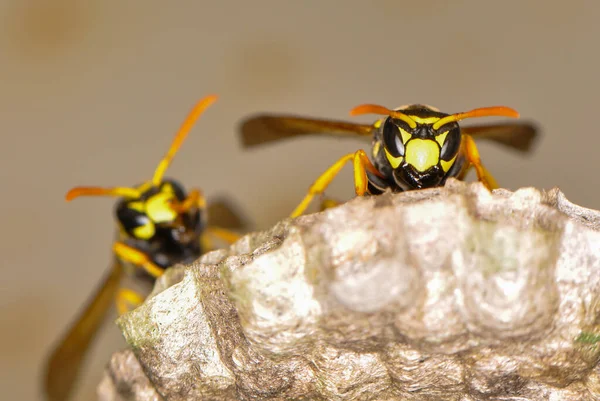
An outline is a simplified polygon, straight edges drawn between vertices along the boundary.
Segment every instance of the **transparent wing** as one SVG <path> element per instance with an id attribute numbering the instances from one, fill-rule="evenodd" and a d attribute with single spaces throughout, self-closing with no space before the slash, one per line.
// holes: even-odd
<path id="1" fill-rule="evenodd" d="M 242 141 L 244 147 L 250 147 L 267 143 L 274 142 L 299 136 L 321 134 L 325 134 L 337 136 L 372 136 L 373 125 L 358 124 L 341 121 L 305 118 L 288 115 L 262 114 L 247 119 L 242 122 L 240 126 L 240 130 Z"/>
<path id="2" fill-rule="evenodd" d="M 249 219 L 225 197 L 209 200 L 207 208 L 208 222 L 210 226 L 217 226 L 226 229 L 242 230 L 243 231 L 248 229 L 250 225 Z"/>
<path id="3" fill-rule="evenodd" d="M 474 139 L 485 139 L 490 140 L 520 151 L 527 152 L 531 151 L 534 143 L 539 134 L 538 128 L 533 123 L 505 123 L 501 124 L 480 125 L 461 127 L 462 133 L 471 135 Z"/>
<path id="4" fill-rule="evenodd" d="M 55 348 L 47 361 L 45 376 L 45 390 L 48 401 L 64 401 L 68 399 L 72 391 L 88 349 L 95 337 L 106 316 L 108 311 L 113 304 L 123 273 L 123 268 L 116 258 L 112 269 L 98 288 L 93 296 Z"/>

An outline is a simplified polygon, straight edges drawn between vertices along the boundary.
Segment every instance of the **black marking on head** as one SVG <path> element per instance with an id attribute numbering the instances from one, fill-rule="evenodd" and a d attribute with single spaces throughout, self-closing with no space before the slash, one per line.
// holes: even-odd
<path id="1" fill-rule="evenodd" d="M 399 111 L 409 116 L 413 115 L 421 118 L 425 118 L 436 117 L 441 118 L 447 116 L 448 114 L 437 111 L 432 109 L 425 105 L 419 104 L 415 104 L 407 107 Z"/>
<path id="2" fill-rule="evenodd" d="M 146 225 L 150 220 L 148 216 L 143 212 L 134 209 L 129 206 L 130 203 L 138 201 L 123 200 L 117 204 L 116 209 L 116 215 L 119 222 L 121 226 L 130 237 L 135 237 L 134 230 L 139 227 Z"/>
<path id="3" fill-rule="evenodd" d="M 461 141 L 461 134 L 460 129 L 457 125 L 453 127 L 448 123 L 448 128 L 441 128 L 439 135 L 445 133 L 443 132 L 448 132 L 440 151 L 440 158 L 445 161 L 450 161 L 458 152 L 460 147 Z"/>
<path id="4" fill-rule="evenodd" d="M 404 121 L 387 118 L 383 126 L 383 143 L 385 147 L 392 156 L 397 157 L 403 157 L 405 153 L 405 147 L 401 137 L 400 132 L 398 126 L 398 122 L 406 126 L 408 132 L 410 132 L 410 128 L 408 126 Z"/>
<path id="5" fill-rule="evenodd" d="M 417 172 L 412 165 L 406 164 L 399 168 L 394 170 L 393 174 L 397 185 L 403 190 L 408 190 L 425 188 L 437 186 L 441 182 L 444 177 L 444 173 L 442 169 L 439 165 L 435 165 L 424 172 Z"/>

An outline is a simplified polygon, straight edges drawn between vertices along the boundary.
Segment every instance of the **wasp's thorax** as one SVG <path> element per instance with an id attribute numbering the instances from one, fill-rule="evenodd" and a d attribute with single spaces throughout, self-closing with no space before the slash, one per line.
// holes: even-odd
<path id="1" fill-rule="evenodd" d="M 396 184 L 403 190 L 417 189 L 436 186 L 442 184 L 451 168 L 456 161 L 461 141 L 460 128 L 456 122 L 450 122 L 434 129 L 434 124 L 442 118 L 448 116 L 428 106 L 420 105 L 413 105 L 397 109 L 403 113 L 405 118 L 387 117 L 379 126 L 379 136 L 385 157 L 391 168 L 391 174 Z"/>
<path id="2" fill-rule="evenodd" d="M 203 230 L 203 223 L 200 208 L 194 207 L 178 210 L 176 206 L 185 201 L 187 195 L 182 186 L 173 180 L 165 180 L 158 186 L 148 184 L 147 188 L 142 187 L 142 195 L 135 199 L 123 199 L 116 205 L 116 214 L 121 228 L 126 235 L 126 242 L 131 242 L 135 247 L 144 251 L 151 255 L 154 263 L 165 268 L 177 263 L 181 263 L 193 260 L 200 255 L 200 237 Z"/>

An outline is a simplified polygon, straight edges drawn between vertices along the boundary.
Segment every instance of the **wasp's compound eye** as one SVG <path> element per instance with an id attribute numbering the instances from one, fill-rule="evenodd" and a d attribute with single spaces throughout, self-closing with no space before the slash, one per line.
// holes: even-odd
<path id="1" fill-rule="evenodd" d="M 459 149 L 461 140 L 460 142 L 461 137 L 459 129 L 451 129 L 445 133 L 439 134 L 438 138 L 439 137 L 444 136 L 443 141 L 441 145 L 440 158 L 443 160 L 448 161 L 455 157 Z"/>
<path id="2" fill-rule="evenodd" d="M 400 131 L 399 127 L 394 124 L 389 117 L 384 124 L 383 132 L 383 136 L 384 146 L 393 157 L 403 157 L 405 153 L 405 148 L 404 144 L 400 135 Z"/>

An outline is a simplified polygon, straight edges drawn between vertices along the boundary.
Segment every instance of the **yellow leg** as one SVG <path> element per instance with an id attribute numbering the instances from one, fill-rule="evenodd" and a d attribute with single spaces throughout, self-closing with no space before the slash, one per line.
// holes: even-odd
<path id="1" fill-rule="evenodd" d="M 475 142 L 471 136 L 466 134 L 462 136 L 465 144 L 466 157 L 470 164 L 475 168 L 478 179 L 481 182 L 490 190 L 495 189 L 499 187 L 496 181 L 489 171 L 485 168 L 481 162 L 479 152 L 476 146 Z"/>
<path id="2" fill-rule="evenodd" d="M 207 232 L 204 232 L 200 237 L 200 241 L 202 252 L 203 253 L 205 253 L 216 249 L 212 240 Z"/>
<path id="3" fill-rule="evenodd" d="M 320 211 L 324 211 L 324 210 L 338 206 L 341 202 L 328 198 L 321 200 L 320 209 Z"/>
<path id="4" fill-rule="evenodd" d="M 232 231 L 219 227 L 214 226 L 210 226 L 205 229 L 205 231 L 201 237 L 201 245 L 203 250 L 208 251 L 216 249 L 210 236 L 230 244 L 232 244 L 242 237 L 241 235 Z"/>
<path id="5" fill-rule="evenodd" d="M 206 233 L 229 244 L 236 242 L 241 236 L 241 235 L 226 229 L 214 226 L 210 226 L 206 228 Z"/>
<path id="6" fill-rule="evenodd" d="M 315 195 L 323 193 L 347 162 L 353 160 L 354 174 L 354 182 L 356 195 L 363 196 L 367 190 L 368 180 L 366 170 L 368 170 L 374 174 L 381 176 L 381 174 L 372 164 L 363 150 L 359 150 L 356 152 L 343 156 L 324 172 L 310 187 L 308 193 L 302 201 L 291 214 L 291 217 L 297 217 L 304 213 Z"/>
<path id="7" fill-rule="evenodd" d="M 115 242 L 113 246 L 113 250 L 117 256 L 121 259 L 134 265 L 144 269 L 147 273 L 156 278 L 160 277 L 164 271 L 163 269 L 152 262 L 146 254 L 121 242 Z"/>
<path id="8" fill-rule="evenodd" d="M 117 294 L 116 303 L 119 315 L 123 315 L 143 303 L 144 297 L 138 293 L 130 289 L 122 288 Z"/>

